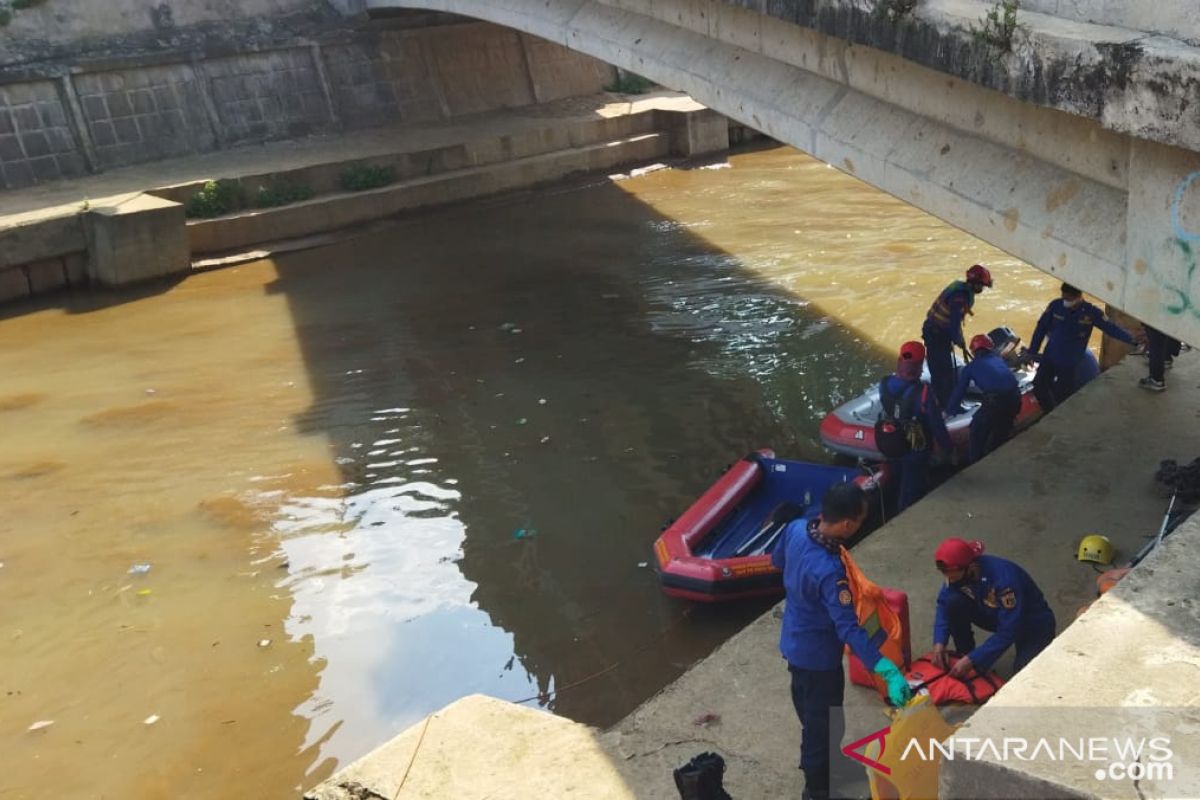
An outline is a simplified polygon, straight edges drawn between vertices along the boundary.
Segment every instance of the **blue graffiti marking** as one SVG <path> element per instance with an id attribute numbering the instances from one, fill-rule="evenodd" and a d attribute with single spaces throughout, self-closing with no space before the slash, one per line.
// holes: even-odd
<path id="1" fill-rule="evenodd" d="M 1185 193 L 1196 180 L 1200 179 L 1200 170 L 1190 174 L 1180 182 L 1175 191 L 1170 210 L 1171 220 L 1175 236 L 1179 239 L 1188 242 L 1200 241 L 1200 233 L 1187 230 L 1183 225 L 1180 218 L 1180 210 Z"/>

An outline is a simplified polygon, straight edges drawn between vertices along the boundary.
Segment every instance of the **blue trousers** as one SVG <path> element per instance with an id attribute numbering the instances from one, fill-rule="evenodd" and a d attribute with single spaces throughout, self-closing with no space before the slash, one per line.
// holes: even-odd
<path id="1" fill-rule="evenodd" d="M 976 648 L 973 625 L 993 633 L 995 628 L 983 619 L 975 602 L 960 594 L 956 594 L 947 609 L 950 634 L 955 650 L 966 655 Z M 1013 674 L 1017 673 L 1051 642 L 1055 636 L 1056 622 L 1052 612 L 1048 612 L 1017 634 L 1014 642 L 1015 652 Z M 991 665 L 976 665 L 981 669 L 989 669 Z"/>
<path id="2" fill-rule="evenodd" d="M 1033 382 L 1033 392 L 1039 404 L 1044 412 L 1048 412 L 1071 396 L 1075 391 L 1077 387 L 1075 376 L 1077 365 L 1059 365 L 1044 359 L 1038 365 L 1038 369 Z"/>
<path id="3" fill-rule="evenodd" d="M 1011 394 L 987 396 L 972 418 L 969 433 L 969 462 L 974 463 L 1005 442 L 1009 437 L 1021 406 L 1021 397 L 1019 392 L 1014 390 Z"/>
<path id="4" fill-rule="evenodd" d="M 957 378 L 953 355 L 953 341 L 949 336 L 927 323 L 923 328 L 922 334 L 926 350 L 926 361 L 929 366 L 931 387 L 940 407 L 945 408 L 953 391 Z"/>
<path id="5" fill-rule="evenodd" d="M 802 727 L 800 768 L 804 771 L 806 794 L 816 800 L 822 800 L 829 797 L 831 784 L 831 768 L 835 766 L 843 768 L 848 765 L 832 763 L 845 761 L 840 752 L 840 744 L 844 730 L 844 670 L 840 664 L 835 670 L 806 670 L 790 666 L 792 701 Z"/>
<path id="6" fill-rule="evenodd" d="M 931 454 L 929 450 L 911 452 L 905 456 L 891 461 L 898 485 L 897 514 L 921 498 L 926 492 Z"/>

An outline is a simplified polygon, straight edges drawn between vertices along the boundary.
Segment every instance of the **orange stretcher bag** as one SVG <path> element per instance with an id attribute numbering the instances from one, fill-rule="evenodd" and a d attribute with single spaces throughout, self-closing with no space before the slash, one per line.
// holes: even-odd
<path id="1" fill-rule="evenodd" d="M 840 555 L 849 583 L 849 589 L 853 597 L 855 611 L 860 625 L 864 628 L 872 644 L 876 646 L 884 657 L 888 658 L 902 670 L 907 670 L 911 657 L 907 595 L 899 590 L 883 589 L 868 579 L 855 562 L 848 551 L 843 547 Z M 849 664 L 851 681 L 855 684 L 874 687 L 886 701 L 887 695 L 887 684 L 881 677 L 869 672 L 857 657 L 850 652 Z"/>
<path id="2" fill-rule="evenodd" d="M 906 676 L 909 684 L 917 692 L 923 690 L 927 692 L 935 705 L 956 704 L 982 705 L 997 692 L 1004 682 L 994 671 L 983 674 L 977 672 L 969 679 L 953 678 L 947 671 L 937 668 L 932 661 L 932 653 L 927 653 L 914 661 Z M 962 656 L 956 653 L 949 653 L 949 665 L 953 666 Z"/>

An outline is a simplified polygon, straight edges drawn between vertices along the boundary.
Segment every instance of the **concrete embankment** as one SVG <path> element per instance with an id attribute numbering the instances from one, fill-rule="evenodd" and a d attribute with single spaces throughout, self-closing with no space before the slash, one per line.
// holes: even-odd
<path id="1" fill-rule="evenodd" d="M 550 182 L 575 174 L 612 171 L 627 165 L 722 151 L 730 147 L 729 121 L 678 93 L 662 92 L 638 97 L 598 94 L 522 108 L 467 116 L 446 123 L 401 125 L 171 160 L 0 197 L 0 302 L 85 284 L 118 285 L 187 271 L 193 266 L 219 266 L 298 246 L 328 242 L 318 236 L 421 207 L 460 201 Z M 183 208 L 210 180 L 223 179 L 245 198 L 277 186 L 304 187 L 312 198 L 273 208 L 246 208 L 206 219 L 186 219 Z M 356 192 L 341 187 L 344 174 L 354 168 L 387 172 L 384 185 Z"/>
<path id="2" fill-rule="evenodd" d="M 1074 557 L 1081 536 L 1100 532 L 1114 541 L 1118 562 L 1133 555 L 1158 529 L 1168 502 L 1152 478 L 1161 459 L 1190 460 L 1200 453 L 1200 358 L 1185 353 L 1169 376 L 1170 390 L 1150 395 L 1135 385 L 1146 369 L 1143 359 L 1129 358 L 1097 379 L 1059 409 L 982 462 L 965 470 L 855 548 L 857 562 L 879 583 L 909 592 L 915 653 L 928 649 L 939 579 L 930 559 L 936 544 L 949 534 L 984 540 L 990 552 L 1019 561 L 1040 584 L 1058 619 L 1060 638 L 969 721 L 971 733 L 984 734 L 1005 726 L 1004 708 L 1038 706 L 1023 723 L 1030 732 L 1049 725 L 1069 732 L 1073 719 L 1052 709 L 1138 704 L 1163 708 L 1163 730 L 1176 733 L 1176 764 L 1196 763 L 1181 733 L 1200 718 L 1191 672 L 1200 659 L 1193 598 L 1200 520 L 1194 517 L 1123 583 L 1075 622 L 1076 610 L 1096 597 L 1096 571 Z M 777 652 L 780 607 L 774 608 L 610 730 L 602 732 L 487 699 L 469 698 L 446 708 L 310 792 L 308 797 L 330 800 L 363 796 L 484 798 L 550 796 L 676 798 L 671 770 L 703 750 L 719 751 L 727 760 L 726 787 L 737 798 L 796 797 L 802 788 L 797 768 L 800 728 L 791 707 L 787 672 Z M 1091 771 L 1065 771 L 1054 764 L 957 762 L 943 773 L 946 797 L 1034 797 L 1050 781 L 1066 796 L 1096 796 Z M 853 687 L 847 691 L 848 736 L 865 735 L 885 723 L 884 708 L 873 692 Z M 484 742 L 491 751 L 482 767 L 473 752 Z M 1010 653 L 997 666 L 1003 676 L 1011 671 Z"/>

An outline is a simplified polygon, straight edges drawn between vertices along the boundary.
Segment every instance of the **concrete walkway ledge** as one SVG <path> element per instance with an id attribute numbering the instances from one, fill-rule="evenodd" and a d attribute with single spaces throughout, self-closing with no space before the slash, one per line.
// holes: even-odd
<path id="1" fill-rule="evenodd" d="M 481 695 L 469 695 L 443 708 L 304 795 L 307 800 L 368 800 L 406 798 L 587 798 L 624 800 L 636 797 L 597 742 L 598 730 L 551 714 Z"/>

